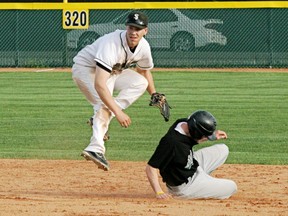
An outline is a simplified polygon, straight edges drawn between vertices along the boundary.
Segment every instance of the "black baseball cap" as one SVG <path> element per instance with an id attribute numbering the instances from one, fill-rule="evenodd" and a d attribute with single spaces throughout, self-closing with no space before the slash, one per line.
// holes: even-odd
<path id="1" fill-rule="evenodd" d="M 148 18 L 143 12 L 139 11 L 135 11 L 131 12 L 128 16 L 125 24 L 126 26 L 128 25 L 136 27 L 142 29 L 146 28 L 148 25 Z"/>

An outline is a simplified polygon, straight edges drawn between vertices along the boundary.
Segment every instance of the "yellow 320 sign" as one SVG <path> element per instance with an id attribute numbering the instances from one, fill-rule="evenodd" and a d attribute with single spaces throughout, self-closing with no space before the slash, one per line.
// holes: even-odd
<path id="1" fill-rule="evenodd" d="M 64 29 L 87 29 L 89 25 L 89 11 L 87 10 L 63 10 L 63 15 L 62 13 L 63 20 L 62 25 Z"/>

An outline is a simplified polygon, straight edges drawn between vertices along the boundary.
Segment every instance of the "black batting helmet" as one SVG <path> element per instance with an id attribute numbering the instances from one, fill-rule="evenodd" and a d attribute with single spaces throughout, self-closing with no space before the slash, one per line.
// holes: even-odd
<path id="1" fill-rule="evenodd" d="M 200 139 L 204 136 L 208 137 L 209 136 L 213 135 L 216 129 L 216 125 L 217 125 L 215 117 L 210 113 L 206 111 L 202 110 L 197 110 L 199 111 L 196 111 L 189 116 L 187 120 L 189 131 L 190 134 L 192 138 L 197 139 L 195 140 Z"/>

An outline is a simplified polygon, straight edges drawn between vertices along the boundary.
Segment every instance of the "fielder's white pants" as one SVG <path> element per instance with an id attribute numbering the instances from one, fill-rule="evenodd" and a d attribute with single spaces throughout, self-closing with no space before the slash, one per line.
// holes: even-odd
<path id="1" fill-rule="evenodd" d="M 216 169 L 224 163 L 228 157 L 229 151 L 228 147 L 224 144 L 216 144 L 212 146 L 204 148 L 199 150 L 194 153 L 194 158 L 198 161 L 199 165 L 196 172 L 193 177 L 188 179 L 188 183 L 183 183 L 182 185 L 173 187 L 167 185 L 169 192 L 175 196 L 180 198 L 193 199 L 205 199 L 209 198 L 216 199 L 224 199 L 228 198 L 232 195 L 237 191 L 237 186 L 235 182 L 231 180 L 217 178 L 210 176 L 210 173 Z"/>
<path id="2" fill-rule="evenodd" d="M 77 85 L 80 90 L 93 107 L 94 111 L 93 120 L 93 132 L 92 136 L 90 140 L 90 144 L 84 150 L 95 152 L 99 152 L 105 154 L 105 147 L 104 143 L 103 138 L 108 129 L 110 122 L 114 115 L 115 114 L 111 113 L 109 119 L 105 118 L 102 114 L 105 107 L 107 107 L 103 103 L 94 87 L 95 72 L 95 68 L 87 67 L 76 64 L 74 64 L 72 68 L 72 75 L 73 79 Z M 123 110 L 127 108 L 141 96 L 146 90 L 148 86 L 148 82 L 145 77 L 141 75 L 133 70 L 129 69 L 125 69 L 119 74 L 110 76 L 106 83 L 109 90 L 112 96 L 115 90 L 120 92 L 114 98 L 115 101 Z"/>

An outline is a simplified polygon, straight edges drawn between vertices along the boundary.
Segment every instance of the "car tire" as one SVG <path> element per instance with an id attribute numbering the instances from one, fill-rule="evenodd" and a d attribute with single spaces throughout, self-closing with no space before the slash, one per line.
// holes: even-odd
<path id="1" fill-rule="evenodd" d="M 195 49 L 195 38 L 190 33 L 184 32 L 179 32 L 175 34 L 170 41 L 170 49 L 174 51 L 184 51 L 182 52 L 194 51 Z"/>
<path id="2" fill-rule="evenodd" d="M 93 32 L 86 32 L 84 33 L 80 36 L 78 45 L 77 46 L 77 50 L 79 51 L 85 47 L 86 46 L 93 43 L 95 40 L 99 38 L 99 35 L 97 33 Z"/>

